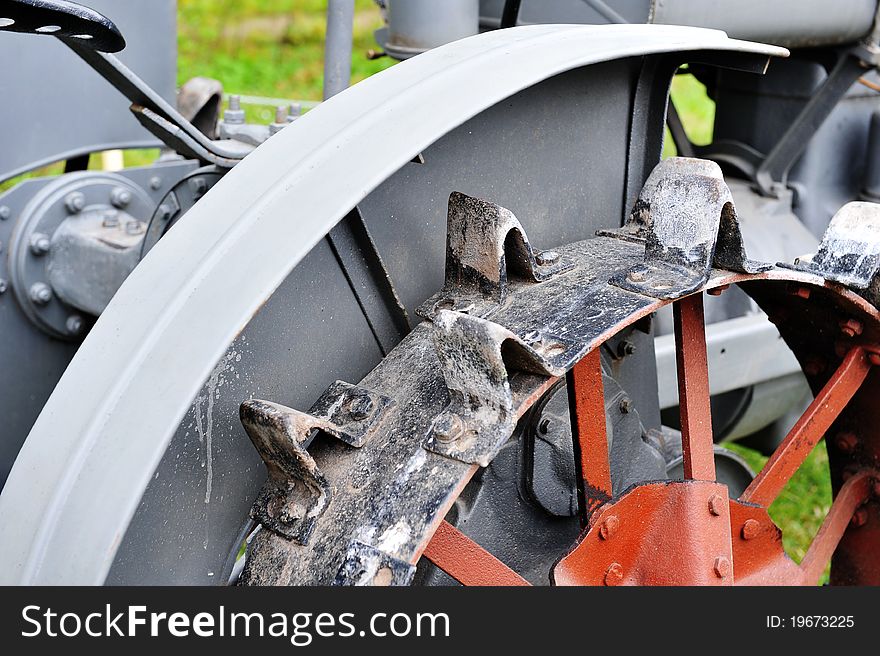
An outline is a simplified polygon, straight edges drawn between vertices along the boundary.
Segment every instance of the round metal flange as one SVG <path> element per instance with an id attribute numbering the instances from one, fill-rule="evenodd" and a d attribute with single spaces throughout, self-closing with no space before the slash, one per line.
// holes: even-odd
<path id="1" fill-rule="evenodd" d="M 218 182 L 225 172 L 215 166 L 207 166 L 193 172 L 176 183 L 172 189 L 164 196 L 150 218 L 141 250 L 142 259 L 179 219 L 211 188 Z"/>
<path id="2" fill-rule="evenodd" d="M 104 221 L 119 224 L 121 217 L 147 217 L 152 212 L 154 205 L 147 192 L 127 178 L 113 173 L 83 172 L 64 176 L 43 188 L 23 209 L 12 235 L 9 257 L 11 286 L 20 305 L 27 317 L 40 328 L 54 337 L 69 340 L 80 339 L 86 332 L 88 320 L 81 311 L 58 298 L 50 284 L 49 269 L 52 258 L 52 236 L 65 221 L 86 212 L 99 212 L 104 214 Z"/>

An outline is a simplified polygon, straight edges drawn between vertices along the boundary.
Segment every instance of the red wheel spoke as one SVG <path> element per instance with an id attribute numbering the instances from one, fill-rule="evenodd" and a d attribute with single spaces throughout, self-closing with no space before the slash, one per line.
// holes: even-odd
<path id="1" fill-rule="evenodd" d="M 743 501 L 754 503 L 767 507 L 774 501 L 784 486 L 816 445 L 861 385 L 871 366 L 862 348 L 856 346 L 847 355 L 842 363 L 780 445 L 758 475 L 739 498 Z"/>
<path id="2" fill-rule="evenodd" d="M 801 563 L 805 584 L 816 584 L 833 554 L 857 508 L 868 498 L 871 487 L 872 477 L 870 472 L 861 472 L 848 479 L 840 489 L 822 525 L 816 535 Z"/>
<path id="3" fill-rule="evenodd" d="M 429 543 L 423 554 L 427 558 L 435 565 L 464 585 L 471 586 L 527 586 L 531 584 L 490 553 L 447 522 L 443 520 Z"/>
<path id="4" fill-rule="evenodd" d="M 684 479 L 715 481 L 714 449 L 711 421 L 710 394 L 702 293 L 698 293 L 681 300 L 673 305 L 683 457 Z"/>
<path id="5" fill-rule="evenodd" d="M 582 521 L 586 522 L 590 514 L 611 498 L 612 486 L 606 427 L 605 405 L 600 352 L 598 348 L 589 353 L 572 368 L 567 380 L 576 466 L 580 469 L 577 482 Z"/>

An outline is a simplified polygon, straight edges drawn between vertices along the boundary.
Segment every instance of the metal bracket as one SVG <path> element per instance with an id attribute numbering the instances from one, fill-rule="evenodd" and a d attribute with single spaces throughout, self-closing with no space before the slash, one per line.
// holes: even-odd
<path id="1" fill-rule="evenodd" d="M 862 294 L 876 306 L 880 301 L 880 281 L 877 276 L 880 271 L 880 204 L 868 202 L 854 201 L 846 204 L 833 216 L 825 233 L 817 253 L 810 258 L 797 259 L 794 264 L 778 263 L 780 267 L 816 274 L 830 281 L 837 282 Z"/>
<path id="2" fill-rule="evenodd" d="M 394 557 L 370 545 L 354 540 L 349 545 L 344 560 L 337 573 L 333 585 L 338 586 L 405 586 L 410 584 L 417 570 L 412 564 Z"/>
<path id="3" fill-rule="evenodd" d="M 430 298 L 416 310 L 419 315 L 431 319 L 441 309 L 466 309 L 470 312 L 480 314 L 504 301 L 511 281 L 541 282 L 572 267 L 571 263 L 565 263 L 557 251 L 536 251 L 531 245 L 520 223 L 511 211 L 498 205 L 454 191 L 450 196 L 448 204 L 445 282 L 443 290 Z"/>
<path id="4" fill-rule="evenodd" d="M 772 266 L 747 259 L 731 193 L 717 164 L 706 160 L 687 158 L 670 158 L 657 165 L 646 182 L 625 226 L 619 230 L 600 231 L 596 234 L 615 237 L 628 241 L 645 241 L 645 261 L 610 277 L 610 284 L 654 298 L 675 299 L 692 293 L 707 281 L 713 267 L 746 273 L 757 273 L 768 269 Z"/>
<path id="5" fill-rule="evenodd" d="M 47 35 L 72 39 L 86 47 L 102 52 L 117 52 L 125 48 L 126 43 L 117 26 L 105 16 L 81 4 L 62 0 L 7 0 L 0 9 L 0 31 Z"/>
<path id="6" fill-rule="evenodd" d="M 518 370 L 544 375 L 559 376 L 566 370 L 566 360 L 556 361 L 569 350 L 569 345 L 562 340 L 544 339 L 536 333 L 531 344 L 498 324 L 462 313 L 441 309 L 434 317 L 433 340 L 443 376 L 450 395 L 449 405 L 436 417 L 422 445 L 427 450 L 468 463 L 487 466 L 514 429 L 517 420 L 508 375 L 508 364 Z"/>
<path id="7" fill-rule="evenodd" d="M 264 527 L 285 538 L 303 545 L 307 544 L 317 520 L 330 501 L 331 487 L 323 473 L 307 450 L 318 430 L 326 433 L 353 447 L 362 447 L 370 434 L 378 428 L 394 400 L 337 380 L 321 397 L 307 414 L 278 404 L 259 400 L 248 400 L 240 406 L 241 422 L 266 465 L 269 476 L 251 510 L 251 517 Z"/>

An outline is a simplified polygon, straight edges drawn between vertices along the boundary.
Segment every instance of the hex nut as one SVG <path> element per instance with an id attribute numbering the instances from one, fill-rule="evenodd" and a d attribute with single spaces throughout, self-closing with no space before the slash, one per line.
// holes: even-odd
<path id="1" fill-rule="evenodd" d="M 76 214 L 82 211 L 85 206 L 85 196 L 80 192 L 72 192 L 66 196 L 64 203 L 69 213 Z"/>
<path id="2" fill-rule="evenodd" d="M 52 290 L 46 283 L 34 283 L 29 290 L 29 297 L 36 305 L 46 305 L 52 300 Z"/>
<path id="3" fill-rule="evenodd" d="M 713 494 L 708 501 L 708 506 L 710 513 L 714 516 L 720 516 L 723 514 L 726 504 L 725 500 L 721 495 Z"/>
<path id="4" fill-rule="evenodd" d="M 127 207 L 130 203 L 132 199 L 132 195 L 131 191 L 123 187 L 117 187 L 112 190 L 110 199 L 112 205 L 120 209 Z"/>
<path id="5" fill-rule="evenodd" d="M 761 531 L 761 526 L 760 522 L 754 519 L 747 519 L 743 524 L 741 531 L 741 535 L 744 540 L 750 540 L 758 537 Z"/>
<path id="6" fill-rule="evenodd" d="M 729 575 L 731 566 L 729 559 L 723 556 L 720 556 L 715 559 L 713 569 L 716 576 L 722 579 Z"/>
<path id="7" fill-rule="evenodd" d="M 446 443 L 453 442 L 460 438 L 464 430 L 463 422 L 458 416 L 448 412 L 446 412 L 435 421 L 433 428 L 434 435 L 438 441 Z"/>
<path id="8" fill-rule="evenodd" d="M 42 256 L 49 252 L 51 245 L 48 235 L 41 233 L 35 233 L 31 236 L 30 243 L 30 249 L 33 254 L 37 256 Z"/>
<path id="9" fill-rule="evenodd" d="M 540 266 L 548 266 L 554 264 L 559 261 L 560 255 L 557 251 L 551 250 L 543 251 L 536 254 L 536 263 Z"/>

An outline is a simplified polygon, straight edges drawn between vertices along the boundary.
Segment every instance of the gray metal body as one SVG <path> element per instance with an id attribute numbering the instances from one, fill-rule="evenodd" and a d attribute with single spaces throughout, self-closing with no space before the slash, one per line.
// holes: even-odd
<path id="1" fill-rule="evenodd" d="M 538 26 L 464 40 L 382 73 L 343 93 L 278 134 L 224 177 L 149 254 L 124 284 L 82 346 L 31 433 L 0 498 L 0 523 L 19 527 L 2 545 L 4 582 L 224 582 L 248 524 L 244 517 L 265 472 L 238 421 L 240 399 L 258 395 L 306 408 L 334 378 L 358 379 L 383 353 L 361 309 L 392 312 L 369 278 L 345 277 L 324 237 L 357 203 L 404 307 L 412 308 L 442 285 L 446 202 L 451 189 L 490 194 L 516 211 L 534 241 L 544 247 L 592 234 L 596 227 L 618 225 L 660 153 L 663 104 L 671 68 L 708 50 L 728 51 L 735 62 L 759 71 L 777 49 L 732 41 L 719 32 L 644 26 Z M 646 55 L 681 52 L 671 60 Z M 553 107 L 543 102 L 549 94 L 559 100 Z M 409 162 L 421 152 L 425 164 Z"/>
<path id="2" fill-rule="evenodd" d="M 5 68 L 0 78 L 0 94 L 4 99 L 0 112 L 0 181 L 48 163 L 102 150 L 121 148 L 155 147 L 160 142 L 139 125 L 128 110 L 129 102 L 84 63 L 73 56 L 65 45 L 55 39 L 39 38 L 24 34 L 4 33 L 0 39 L 0 60 L 17 64 Z M 174 102 L 176 88 L 176 0 L 90 0 L 89 5 L 111 17 L 128 37 L 128 45 L 119 57 L 168 101 Z"/>

